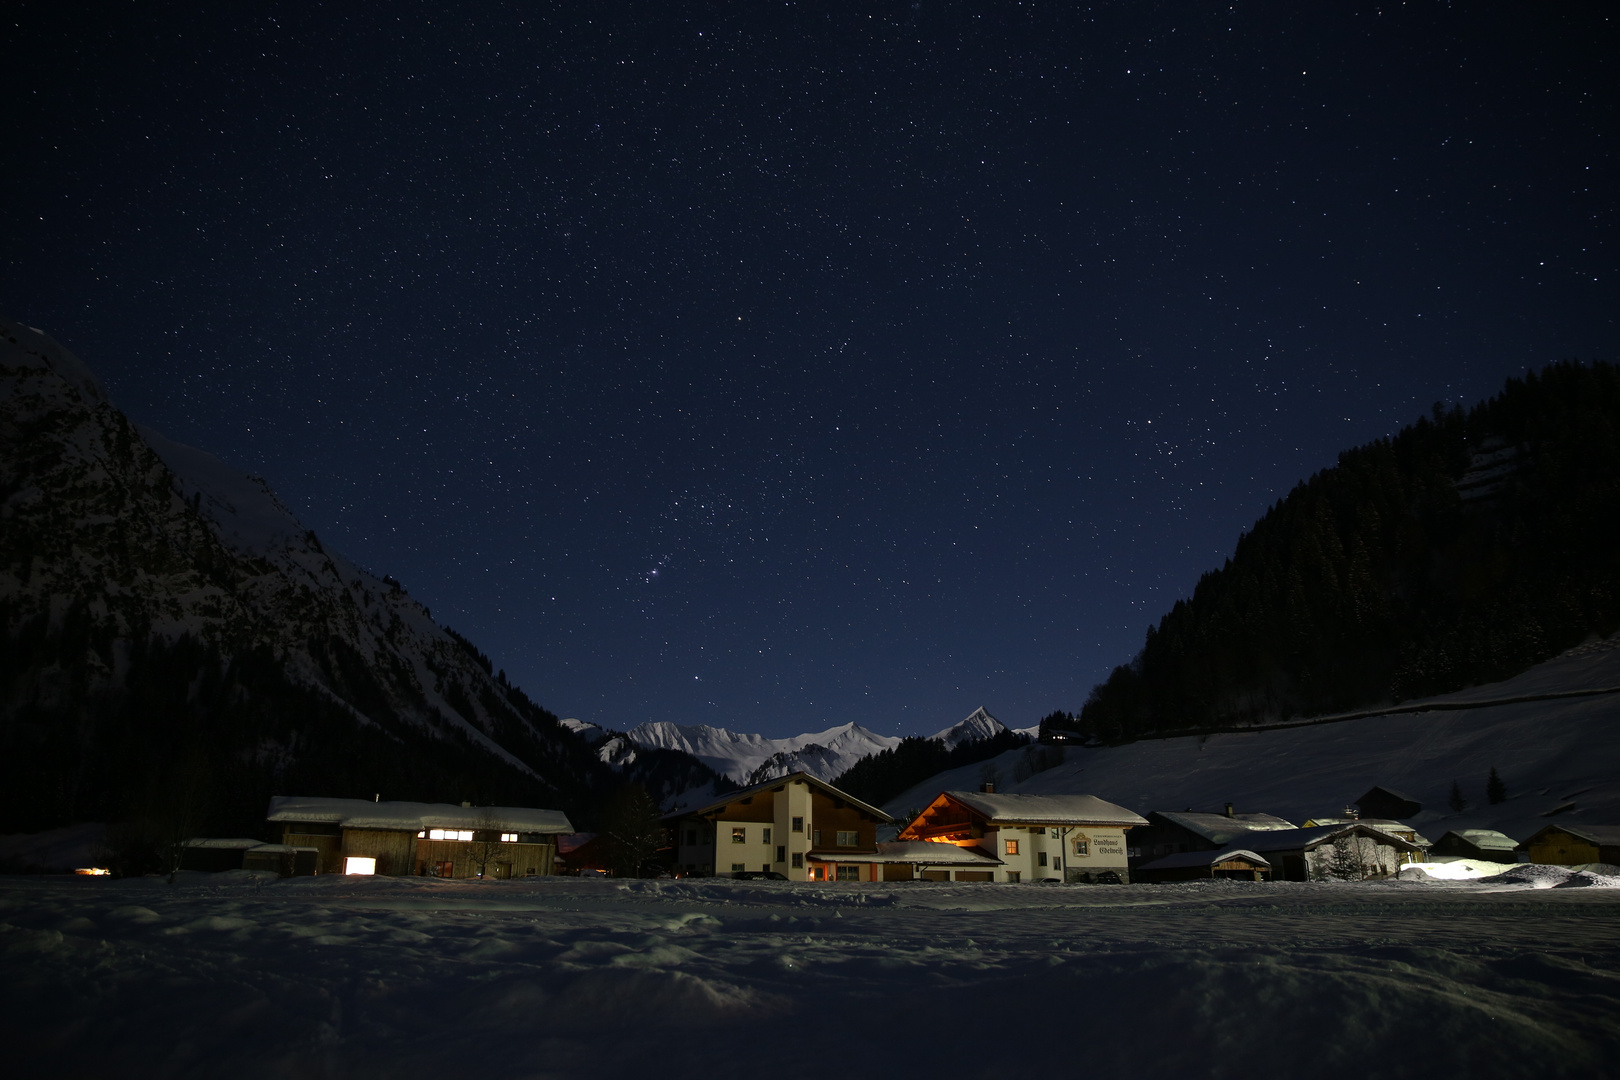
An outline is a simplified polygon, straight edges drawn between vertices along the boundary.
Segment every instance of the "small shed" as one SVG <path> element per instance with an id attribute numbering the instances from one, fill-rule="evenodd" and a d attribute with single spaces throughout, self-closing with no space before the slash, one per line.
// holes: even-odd
<path id="1" fill-rule="evenodd" d="M 1399 820 L 1411 818 L 1420 813 L 1422 809 L 1421 803 L 1404 793 L 1376 785 L 1355 801 L 1362 818 L 1383 818 Z"/>
<path id="2" fill-rule="evenodd" d="M 1498 831 L 1485 829 L 1449 830 L 1433 845 L 1430 852 L 1431 856 L 1453 858 L 1467 858 L 1489 862 L 1508 863 L 1517 861 L 1518 842 L 1511 837 Z"/>
<path id="3" fill-rule="evenodd" d="M 1546 826 L 1524 842 L 1518 849 L 1529 852 L 1530 861 L 1537 864 L 1573 866 L 1596 863 L 1620 865 L 1620 825 L 1580 825 L 1560 824 Z"/>
<path id="4" fill-rule="evenodd" d="M 1266 881 L 1271 879 L 1271 861 L 1252 851 L 1239 848 L 1218 851 L 1191 851 L 1172 854 L 1137 867 L 1133 872 L 1134 879 L 1143 882 L 1166 882 L 1211 879 Z"/>

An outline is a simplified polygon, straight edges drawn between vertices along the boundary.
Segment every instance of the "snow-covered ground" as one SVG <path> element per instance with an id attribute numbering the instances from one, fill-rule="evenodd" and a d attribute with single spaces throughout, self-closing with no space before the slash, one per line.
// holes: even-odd
<path id="1" fill-rule="evenodd" d="M 0 878 L 0 993 L 9 1075 L 216 1077 L 716 1077 L 757 1069 L 788 1077 L 1030 1074 L 1167 1077 L 1542 1077 L 1611 1075 L 1620 1050 L 1620 890 L 1484 882 L 1078 886 L 928 884 L 811 886 L 768 882 L 543 879 L 518 883 L 336 877 L 267 881 L 241 874 L 189 876 L 173 887 L 154 880 Z"/>
<path id="2" fill-rule="evenodd" d="M 1375 785 L 1396 789 L 1422 802 L 1423 812 L 1407 820 L 1433 841 L 1449 829 L 1494 828 L 1521 841 L 1549 823 L 1620 825 L 1620 693 L 1606 692 L 1620 686 L 1619 636 L 1577 647 L 1510 680 L 1400 706 L 1403 711 L 1273 730 L 1141 741 L 1116 747 L 1068 747 L 1063 765 L 1018 780 L 1021 751 L 1011 751 L 992 761 L 945 772 L 887 802 L 883 808 L 897 817 L 926 804 L 942 789 L 976 789 L 987 771 L 997 773 L 998 790 L 1039 794 L 1090 793 L 1144 814 L 1156 810 L 1218 810 L 1231 801 L 1239 812 L 1268 812 L 1298 823 L 1312 817 L 1336 814 Z M 1506 783 L 1507 801 L 1493 806 L 1486 801 L 1486 780 L 1493 766 Z M 1470 805 L 1452 812 L 1449 797 L 1454 780 Z"/>

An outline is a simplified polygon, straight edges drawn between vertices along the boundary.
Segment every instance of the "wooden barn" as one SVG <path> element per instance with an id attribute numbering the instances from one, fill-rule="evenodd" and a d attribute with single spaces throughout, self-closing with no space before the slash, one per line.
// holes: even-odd
<path id="1" fill-rule="evenodd" d="M 502 878 L 551 875 L 558 836 L 574 832 L 566 816 L 558 811 L 530 808 L 457 806 L 446 804 L 288 796 L 278 796 L 271 799 L 267 820 L 280 828 L 283 845 L 317 850 L 316 872 L 397 876 L 478 877 Z"/>
<path id="2" fill-rule="evenodd" d="M 1498 831 L 1483 829 L 1448 830 L 1430 849 L 1431 857 L 1473 859 L 1487 862 L 1512 863 L 1517 861 L 1519 844 L 1516 840 Z"/>
<path id="3" fill-rule="evenodd" d="M 1271 879 L 1272 866 L 1270 861 L 1257 853 L 1239 848 L 1218 851 L 1198 850 L 1170 854 L 1131 869 L 1133 880 L 1140 882 L 1167 882 L 1215 879 L 1267 881 Z"/>
<path id="4" fill-rule="evenodd" d="M 1597 863 L 1620 865 L 1620 826 L 1562 824 L 1544 827 L 1520 845 L 1520 849 L 1528 852 L 1532 864 L 1575 866 Z"/>
<path id="5" fill-rule="evenodd" d="M 1231 846 L 1242 847 L 1242 839 L 1251 832 L 1289 830 L 1297 827 L 1286 819 L 1263 813 L 1236 813 L 1231 804 L 1227 804 L 1224 813 L 1153 811 L 1146 816 L 1147 824 L 1133 829 L 1130 835 L 1130 863 L 1133 869 L 1175 854 L 1219 851 Z"/>
<path id="6" fill-rule="evenodd" d="M 1411 818 L 1420 813 L 1422 809 L 1421 803 L 1402 792 L 1376 785 L 1356 800 L 1356 805 L 1362 818 L 1381 818 L 1399 820 Z"/>

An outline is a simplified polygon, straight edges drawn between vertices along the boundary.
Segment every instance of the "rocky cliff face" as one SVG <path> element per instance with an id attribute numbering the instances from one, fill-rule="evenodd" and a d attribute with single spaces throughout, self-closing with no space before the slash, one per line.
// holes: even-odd
<path id="1" fill-rule="evenodd" d="M 178 759 L 197 759 L 220 803 L 222 786 L 242 787 L 230 816 L 251 815 L 258 796 L 321 785 L 317 794 L 371 796 L 380 785 L 397 798 L 506 800 L 569 809 L 612 778 L 583 742 L 494 673 L 478 649 L 435 622 L 396 582 L 378 579 L 326 548 L 285 509 L 263 481 L 243 476 L 213 457 L 137 427 L 115 407 L 84 365 L 43 333 L 0 319 L 0 631 L 7 645 L 0 669 L 1 794 L 17 827 L 127 811 L 161 787 Z"/>

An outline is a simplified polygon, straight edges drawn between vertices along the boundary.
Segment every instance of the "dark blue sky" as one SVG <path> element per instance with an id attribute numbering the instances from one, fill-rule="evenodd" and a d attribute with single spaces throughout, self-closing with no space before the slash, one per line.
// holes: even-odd
<path id="1" fill-rule="evenodd" d="M 1616 26 L 1604 5 L 1025 4 L 962 6 L 926 2 L 870 5 L 412 5 L 110 5 L 95 19 L 46 3 L 13 8 L 0 206 L 0 304 L 75 349 L 132 416 L 266 478 L 310 528 L 365 567 L 395 576 L 551 710 L 622 728 L 657 718 L 784 735 L 852 719 L 890 735 L 932 731 L 982 705 L 1017 726 L 1080 703 L 1269 504 L 1345 448 L 1390 433 L 1440 400 L 1472 403 L 1530 364 L 1616 355 Z"/>

